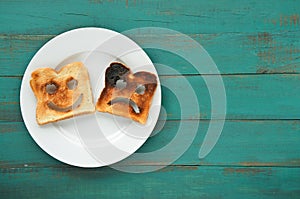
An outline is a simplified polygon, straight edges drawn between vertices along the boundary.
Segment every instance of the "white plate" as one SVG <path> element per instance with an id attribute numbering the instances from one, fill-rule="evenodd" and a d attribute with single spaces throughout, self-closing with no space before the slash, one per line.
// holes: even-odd
<path id="1" fill-rule="evenodd" d="M 110 30 L 99 28 L 81 28 L 66 32 L 52 39 L 43 46 L 35 55 L 30 62 L 25 72 L 22 82 L 20 94 L 20 102 L 23 119 L 30 134 L 37 144 L 47 153 L 58 160 L 71 165 L 82 167 L 99 167 L 109 165 L 117 162 L 125 158 L 136 151 L 146 140 L 153 130 L 158 119 L 161 102 L 161 90 L 159 82 L 151 106 L 147 123 L 142 125 L 129 119 L 124 118 L 105 113 L 96 112 L 92 114 L 80 116 L 54 123 L 41 126 L 37 124 L 35 115 L 36 107 L 36 100 L 29 84 L 31 73 L 38 68 L 43 67 L 51 67 L 57 69 L 68 63 L 79 61 L 83 62 L 88 69 L 95 103 L 104 87 L 104 73 L 109 64 L 114 61 L 120 61 L 130 67 L 133 72 L 142 70 L 151 72 L 158 75 L 151 61 L 144 51 L 133 41 L 121 34 Z"/>

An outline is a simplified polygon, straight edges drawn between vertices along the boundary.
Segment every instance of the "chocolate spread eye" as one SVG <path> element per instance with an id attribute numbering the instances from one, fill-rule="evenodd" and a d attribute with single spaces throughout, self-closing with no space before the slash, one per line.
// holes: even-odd
<path id="1" fill-rule="evenodd" d="M 140 85 L 137 85 L 135 92 L 138 94 L 143 95 L 145 91 L 145 89 L 146 89 L 144 85 L 138 84 Z"/>
<path id="2" fill-rule="evenodd" d="M 46 92 L 49 94 L 54 94 L 57 90 L 58 89 L 56 85 L 54 83 L 50 83 L 46 85 Z"/>
<path id="3" fill-rule="evenodd" d="M 71 90 L 75 89 L 77 87 L 78 83 L 79 82 L 75 79 L 72 79 L 67 82 L 67 87 Z"/>

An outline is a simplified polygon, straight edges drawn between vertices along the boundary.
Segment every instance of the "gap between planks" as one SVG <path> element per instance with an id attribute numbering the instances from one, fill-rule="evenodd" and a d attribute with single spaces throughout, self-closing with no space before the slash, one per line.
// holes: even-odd
<path id="1" fill-rule="evenodd" d="M 158 75 L 159 77 L 170 78 L 185 77 L 185 76 L 189 77 L 194 76 L 231 76 L 235 77 L 244 76 L 254 76 L 271 75 L 299 75 L 300 73 L 300 72 L 265 72 L 261 73 L 235 73 L 217 74 L 187 74 L 169 75 Z M 22 79 L 23 77 L 23 75 L 0 75 L 0 78 L 17 78 Z"/>
<path id="2" fill-rule="evenodd" d="M 234 164 L 229 165 L 225 165 L 207 164 L 175 164 L 169 165 L 159 164 L 155 164 L 151 165 L 150 164 L 146 165 L 125 165 L 121 167 L 125 167 L 130 166 L 128 167 L 136 166 L 140 167 L 155 166 L 166 166 L 162 169 L 170 167 L 177 168 L 186 168 L 188 171 L 190 167 L 199 168 L 203 167 L 212 168 L 254 168 L 252 169 L 259 168 L 300 168 L 300 166 L 296 166 L 290 165 L 289 166 L 285 165 L 267 165 L 269 164 L 262 165 L 264 164 L 258 165 L 238 165 L 240 164 L 232 165 Z M 36 169 L 43 168 L 47 168 L 52 169 L 50 168 L 59 169 L 90 169 L 92 170 L 104 168 L 109 166 L 100 167 L 92 168 L 83 168 L 69 165 L 62 163 L 59 165 L 50 165 L 35 163 L 28 163 L 26 164 L 8 164 L 0 165 L 0 170 L 5 169 L 23 169 L 38 168 Z"/>
<path id="3" fill-rule="evenodd" d="M 199 121 L 205 122 L 214 121 L 219 121 L 236 122 L 262 122 L 267 121 L 265 122 L 278 121 L 278 122 L 283 121 L 300 122 L 300 118 L 296 119 L 292 118 L 294 119 L 285 118 L 281 119 L 246 119 L 211 119 L 198 119 L 200 118 L 195 119 L 191 118 L 192 119 L 177 119 L 159 120 L 160 121 L 176 122 L 180 122 Z M 18 123 L 22 123 L 25 125 L 23 121 L 0 121 L 0 126 L 1 124 Z"/>
<path id="4" fill-rule="evenodd" d="M 7 34 L 3 33 L 5 34 L 0 34 L 0 39 L 6 39 L 33 40 L 39 40 L 50 39 L 59 35 L 60 34 Z M 259 31 L 260 32 L 232 32 L 212 33 L 196 33 L 184 34 L 193 38 L 194 37 L 209 35 L 215 36 L 228 35 L 256 35 L 263 32 Z M 271 34 L 275 36 L 282 35 L 288 33 L 299 33 L 300 31 L 300 30 L 288 30 L 284 31 L 272 32 Z M 180 36 L 179 32 L 178 34 L 165 34 L 163 35 L 170 36 Z M 152 34 L 147 34 L 146 37 L 151 36 L 156 36 L 158 35 Z M 138 35 L 141 37 L 145 37 L 145 35 Z M 81 27 L 84 28 L 86 27 Z"/>

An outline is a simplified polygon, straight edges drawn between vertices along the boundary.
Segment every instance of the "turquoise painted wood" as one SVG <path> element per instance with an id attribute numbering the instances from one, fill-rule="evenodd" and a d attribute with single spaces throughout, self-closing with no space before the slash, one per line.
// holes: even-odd
<path id="1" fill-rule="evenodd" d="M 278 74 L 276 75 L 235 75 L 223 76 L 224 83 L 227 97 L 227 119 L 298 119 L 300 116 L 300 97 L 299 86 L 300 74 L 287 75 L 285 74 Z M 188 119 L 210 119 L 211 107 L 210 103 L 210 98 L 206 84 L 201 76 L 160 76 L 162 87 L 162 104 L 166 110 L 167 114 L 169 120 Z M 1 85 L 0 89 L 5 90 L 0 99 L 0 110 L 2 113 L 0 119 L 2 121 L 22 121 L 19 103 L 19 92 L 21 81 L 20 77 L 15 78 L 9 77 L 2 77 L 0 80 Z M 184 90 L 186 95 L 193 92 L 198 100 L 200 113 L 195 108 L 195 104 L 192 104 L 193 100 L 190 96 L 183 99 L 180 104 L 177 97 L 182 95 Z M 217 92 L 220 88 L 213 84 L 211 88 Z M 216 112 L 216 119 L 220 119 L 223 114 Z M 205 78 L 214 78 L 209 75 Z M 185 111 L 181 111 L 180 105 Z"/>
<path id="2" fill-rule="evenodd" d="M 201 144 L 206 133 L 209 121 L 200 121 L 197 135 L 189 148 L 173 165 L 202 165 L 225 166 L 229 165 L 238 166 L 263 166 L 286 167 L 300 167 L 300 160 L 299 156 L 300 152 L 299 144 L 300 140 L 300 121 L 281 120 L 245 121 L 227 121 L 219 141 L 211 153 L 204 160 L 199 160 L 197 156 Z M 0 167 L 24 167 L 25 164 L 29 167 L 64 167 L 65 165 L 55 160 L 42 151 L 35 143 L 27 132 L 23 123 L 19 122 L 17 123 L 0 123 L 0 145 L 4 149 L 0 151 L 1 162 Z M 190 137 L 192 133 L 192 126 L 196 126 L 197 120 L 188 120 L 184 121 L 167 121 L 162 130 L 150 139 L 137 151 L 143 153 L 154 151 L 163 147 L 171 141 L 177 135 L 179 124 L 187 128 L 185 137 L 181 138 L 184 143 L 188 143 Z M 159 164 L 164 166 L 165 162 L 157 162 L 150 158 L 145 162 L 136 162 L 132 165 L 154 165 Z M 21 151 L 16 150 L 16 146 L 22 149 Z"/>
<path id="3" fill-rule="evenodd" d="M 122 198 L 151 198 L 156 195 L 159 198 L 206 198 L 210 199 L 219 198 L 231 198 L 238 199 L 246 197 L 250 199 L 259 197 L 265 199 L 270 198 L 298 198 L 299 194 L 300 172 L 300 168 L 247 167 L 234 167 L 178 166 L 172 166 L 154 173 L 138 174 L 129 174 L 123 173 L 107 168 L 98 169 L 60 168 L 0 168 L 2 179 L 1 189 L 3 198 L 33 198 L 42 199 L 46 197 L 63 198 Z"/>
<path id="4" fill-rule="evenodd" d="M 242 34 L 238 33 L 194 34 L 189 34 L 189 36 L 203 46 L 214 60 L 221 74 L 237 74 L 252 73 L 256 74 L 267 73 L 300 73 L 300 63 L 298 58 L 300 55 L 300 31 L 294 32 L 269 33 L 265 32 L 259 33 L 248 33 Z M 0 47 L 2 45 L 0 57 L 0 65 L 2 69 L 0 72 L 0 76 L 19 76 L 23 75 L 28 63 L 35 53 L 42 45 L 56 35 L 0 35 Z M 197 74 L 199 73 L 192 65 L 182 58 L 169 52 L 156 49 L 145 49 L 147 53 L 154 63 L 164 64 L 173 68 L 182 74 Z M 140 35 L 128 35 L 142 46 L 146 43 L 159 43 L 164 47 L 177 46 L 177 48 L 184 46 L 190 48 L 188 44 L 177 35 L 172 35 L 156 36 L 148 37 Z M 175 75 L 163 67 L 158 67 L 157 69 L 160 75 Z M 208 74 L 208 71 L 201 74 Z"/>
<path id="5" fill-rule="evenodd" d="M 172 1 L 117 0 L 63 1 L 6 1 L 0 1 L 0 147 L 0 198 L 195 198 L 299 198 L 300 192 L 300 73 L 300 17 L 300 4 L 297 0 L 280 1 L 235 0 L 217 1 L 176 0 Z M 174 138 L 180 124 L 187 127 L 183 141 L 187 141 L 192 132 L 192 126 L 199 122 L 198 134 L 188 149 L 179 159 L 163 169 L 151 173 L 135 174 L 124 173 L 107 167 L 95 169 L 81 169 L 66 165 L 50 157 L 37 146 L 28 133 L 22 120 L 19 105 L 19 91 L 22 76 L 31 58 L 39 48 L 56 35 L 71 29 L 90 26 L 103 27 L 121 32 L 129 29 L 153 26 L 173 29 L 186 34 L 201 44 L 215 61 L 223 78 L 227 96 L 227 114 L 225 126 L 219 141 L 211 153 L 203 161 L 198 158 L 199 149 L 208 127 L 211 108 L 209 95 L 203 78 L 214 78 L 210 72 L 200 74 L 185 60 L 171 53 L 155 49 L 144 49 L 154 63 L 165 64 L 178 71 L 182 76 L 169 71 L 162 67 L 157 67 L 163 87 L 163 106 L 167 109 L 168 117 L 163 130 L 150 138 L 137 152 L 148 152 L 156 150 L 164 146 Z M 179 35 L 172 35 L 148 37 L 143 35 L 128 35 L 141 45 L 159 41 L 161 45 L 176 48 L 189 47 L 188 41 L 177 41 Z M 178 93 L 186 89 L 185 80 L 189 82 L 198 99 L 200 111 L 195 111 L 194 105 L 189 103 L 190 94 L 184 99 L 185 112 L 182 116 L 178 102 L 172 102 L 175 97 L 172 91 Z M 146 161 L 135 162 L 128 166 L 146 167 L 156 165 L 165 165 L 165 162 L 156 162 L 150 158 Z"/>
<path id="6" fill-rule="evenodd" d="M 2 25 L 0 29 L 0 34 L 57 34 L 73 28 L 85 26 L 98 26 L 115 30 L 120 31 L 147 26 L 156 26 L 174 29 L 186 33 L 197 33 L 252 32 L 270 32 L 293 31 L 299 30 L 299 4 L 296 0 L 280 1 L 276 1 L 271 4 L 267 1 L 264 2 L 253 0 L 248 1 L 244 0 L 242 2 L 236 0 L 220 2 L 216 0 L 208 1 L 191 1 L 175 0 L 171 2 L 158 0 L 150 1 L 138 0 L 134 1 L 116 0 L 105 0 L 75 1 L 68 0 L 63 2 L 59 1 L 52 2 L 48 1 L 37 2 L 35 1 L 1 1 L 1 17 Z"/>

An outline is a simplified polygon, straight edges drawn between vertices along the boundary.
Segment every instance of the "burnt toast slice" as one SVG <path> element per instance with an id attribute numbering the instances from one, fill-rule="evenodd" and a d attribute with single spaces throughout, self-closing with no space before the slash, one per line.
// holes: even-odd
<path id="1" fill-rule="evenodd" d="M 149 112 L 149 111 L 155 91 L 157 87 L 157 76 L 149 72 L 142 71 L 134 73 L 133 74 L 130 68 L 119 62 L 114 62 L 106 69 L 105 76 L 105 87 L 102 91 L 96 105 L 96 111 L 104 112 L 129 118 L 142 124 L 146 124 Z"/>

